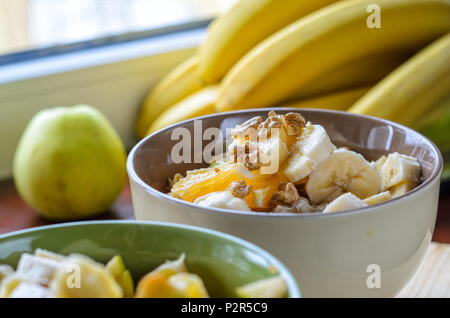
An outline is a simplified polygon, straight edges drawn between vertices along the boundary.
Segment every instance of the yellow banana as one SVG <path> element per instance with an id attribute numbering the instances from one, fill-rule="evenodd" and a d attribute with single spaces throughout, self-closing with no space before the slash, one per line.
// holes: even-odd
<path id="1" fill-rule="evenodd" d="M 346 110 L 350 107 L 372 87 L 370 86 L 365 86 L 363 87 L 355 88 L 347 90 L 330 93 L 331 94 L 322 95 L 308 99 L 302 100 L 295 102 L 282 105 L 282 107 L 305 108 L 318 108 L 325 109 L 342 110 Z"/>
<path id="2" fill-rule="evenodd" d="M 199 60 L 197 56 L 193 56 L 184 61 L 170 72 L 162 79 L 157 84 L 150 92 L 145 101 L 138 116 L 136 124 L 136 135 L 140 138 L 144 137 L 151 124 L 157 117 L 160 114 L 169 107 L 191 94 L 201 89 L 202 87 L 197 75 L 197 69 Z"/>
<path id="3" fill-rule="evenodd" d="M 376 0 L 354 0 L 338 2 L 315 12 L 289 25 L 271 36 L 252 49 L 231 69 L 222 82 L 216 109 L 223 111 L 236 109 L 267 106 L 281 102 L 311 80 L 320 76 L 337 67 L 369 55 L 382 54 L 393 54 L 393 52 L 414 52 L 446 33 L 450 31 L 450 0 Z M 373 21 L 381 21 L 381 28 L 368 28 Z M 372 8 L 381 8 L 372 13 L 365 11 Z M 381 19 L 372 20 L 379 11 Z"/>
<path id="4" fill-rule="evenodd" d="M 158 130 L 181 121 L 196 117 L 214 113 L 215 109 L 214 108 L 218 93 L 218 86 L 209 86 L 189 96 L 172 106 L 161 114 L 159 116 L 153 123 L 148 131 L 148 134 L 152 133 Z"/>
<path id="5" fill-rule="evenodd" d="M 286 99 L 292 101 L 314 98 L 318 95 L 326 95 L 341 91 L 348 90 L 364 86 L 373 86 L 412 56 L 412 54 L 402 53 L 404 54 L 375 55 L 362 58 L 340 66 L 312 80 L 301 87 Z"/>
<path id="6" fill-rule="evenodd" d="M 318 9 L 337 1 L 337 0 L 243 0 L 236 3 L 230 10 L 213 22 L 207 33 L 207 37 L 201 46 L 199 52 L 200 57 L 199 72 L 201 78 L 207 83 L 213 83 L 218 82 L 239 59 L 253 47 L 270 35 L 298 19 Z"/>
<path id="7" fill-rule="evenodd" d="M 447 95 L 442 99 L 438 101 L 435 105 L 433 105 L 429 112 L 428 112 L 421 118 L 416 120 L 411 127 L 416 130 L 421 130 L 432 125 L 434 123 L 445 117 L 450 117 L 450 90 Z"/>
<path id="8" fill-rule="evenodd" d="M 411 125 L 432 106 L 447 95 L 450 91 L 450 32 L 418 53 L 379 83 L 351 107 L 349 111 L 360 114 L 364 114 L 376 116 L 396 121 L 405 125 Z"/>

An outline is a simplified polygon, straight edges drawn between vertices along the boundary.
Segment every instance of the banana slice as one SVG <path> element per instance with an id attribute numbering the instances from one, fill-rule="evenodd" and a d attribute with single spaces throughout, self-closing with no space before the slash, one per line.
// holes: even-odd
<path id="1" fill-rule="evenodd" d="M 392 198 L 396 198 L 401 196 L 403 195 L 417 186 L 417 183 L 415 182 L 409 181 L 405 181 L 389 189 L 390 195 L 391 193 Z"/>
<path id="2" fill-rule="evenodd" d="M 16 274 L 21 277 L 28 281 L 35 283 L 44 285 L 48 285 L 54 276 L 56 272 L 61 265 L 61 261 L 56 261 L 53 259 L 38 256 L 30 254 L 26 253 L 22 254 L 18 264 Z"/>
<path id="3" fill-rule="evenodd" d="M 284 170 L 284 174 L 290 182 L 294 183 L 308 176 L 318 165 L 327 160 L 336 148 L 332 143 L 323 126 L 319 125 L 313 125 L 308 122 L 302 130 L 300 137 L 294 148 L 294 154 L 290 157 Z"/>
<path id="4" fill-rule="evenodd" d="M 340 196 L 327 205 L 323 212 L 324 213 L 343 211 L 356 209 L 368 206 L 368 204 L 351 193 L 345 193 Z"/>
<path id="5" fill-rule="evenodd" d="M 17 286 L 19 286 L 23 281 L 24 283 L 24 279 L 16 274 L 12 274 L 4 278 L 1 283 L 0 288 L 0 298 L 9 298 L 11 294 Z"/>
<path id="6" fill-rule="evenodd" d="M 380 193 L 369 197 L 363 200 L 366 204 L 371 205 L 377 204 L 392 199 L 391 193 L 389 191 L 385 191 Z"/>
<path id="7" fill-rule="evenodd" d="M 6 265 L 0 265 L 0 282 L 5 278 L 8 276 L 13 274 L 14 273 L 14 269 L 10 266 L 5 264 Z"/>
<path id="8" fill-rule="evenodd" d="M 387 156 L 386 160 L 380 169 L 380 173 L 382 181 L 382 187 L 383 191 L 387 190 L 390 188 L 407 181 L 414 183 L 418 183 L 420 179 L 421 168 L 419 162 L 415 158 L 405 155 L 397 153 L 392 153 Z"/>
<path id="9" fill-rule="evenodd" d="M 379 172 L 386 161 L 387 157 L 384 155 L 382 156 L 378 159 L 375 162 L 375 166 Z"/>
<path id="10" fill-rule="evenodd" d="M 310 175 L 306 187 L 306 191 L 311 202 L 318 204 L 325 202 L 331 202 L 345 192 L 350 192 L 362 199 L 369 197 L 378 193 L 381 187 L 379 174 L 374 165 L 370 164 L 363 156 L 353 151 L 341 150 L 336 150 L 329 158 L 318 166 Z"/>
<path id="11" fill-rule="evenodd" d="M 23 281 L 18 284 L 12 291 L 9 296 L 9 298 L 53 298 L 53 296 L 48 288 L 46 288 L 38 284 L 25 281 Z"/>
<path id="12" fill-rule="evenodd" d="M 285 297 L 287 293 L 287 289 L 286 284 L 283 278 L 279 276 L 269 278 L 250 283 L 246 285 L 237 288 L 236 291 L 237 295 L 242 298 L 281 298 Z"/>
<path id="13" fill-rule="evenodd" d="M 250 211 L 250 209 L 248 205 L 244 199 L 233 196 L 230 191 L 226 190 L 227 191 L 222 191 L 212 192 L 198 198 L 193 202 L 201 206 L 219 208 L 231 210 Z"/>

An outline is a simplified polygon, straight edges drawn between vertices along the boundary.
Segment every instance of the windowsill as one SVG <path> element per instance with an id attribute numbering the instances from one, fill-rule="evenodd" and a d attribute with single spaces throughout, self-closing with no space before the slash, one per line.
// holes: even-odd
<path id="1" fill-rule="evenodd" d="M 143 99 L 152 86 L 178 63 L 195 53 L 196 48 L 204 37 L 207 23 L 202 27 L 165 34 L 159 34 L 151 37 L 111 44 L 63 54 L 6 64 L 0 66 L 0 180 L 11 177 L 13 155 L 17 144 L 29 120 L 39 111 L 46 108 L 64 105 L 89 104 L 98 108 L 111 122 L 128 148 L 135 144 L 134 127 L 135 119 Z"/>

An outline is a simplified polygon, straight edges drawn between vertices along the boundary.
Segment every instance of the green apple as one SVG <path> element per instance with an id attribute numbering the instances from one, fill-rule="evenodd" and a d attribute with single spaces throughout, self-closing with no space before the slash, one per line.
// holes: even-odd
<path id="1" fill-rule="evenodd" d="M 112 126 L 100 111 L 86 105 L 79 105 L 71 107 L 60 107 L 43 110 L 36 114 L 27 127 L 19 143 L 15 153 L 13 168 L 14 181 L 18 192 L 27 203 L 44 216 L 50 219 L 61 220 L 79 219 L 94 216 L 106 211 L 118 196 L 126 181 L 126 155 L 124 147 L 119 137 Z"/>

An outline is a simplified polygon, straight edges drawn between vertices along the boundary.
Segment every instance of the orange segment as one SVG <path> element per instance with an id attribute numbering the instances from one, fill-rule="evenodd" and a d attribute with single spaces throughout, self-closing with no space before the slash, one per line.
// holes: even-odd
<path id="1" fill-rule="evenodd" d="M 266 191 L 265 194 L 268 198 L 263 199 L 263 202 L 267 202 L 278 187 L 279 183 L 285 180 L 277 174 L 269 175 L 260 173 L 259 170 L 250 171 L 241 163 L 233 163 L 215 167 L 189 171 L 185 177 L 181 179 L 172 186 L 171 193 L 176 197 L 191 202 L 200 197 L 209 193 L 219 191 L 224 191 L 229 186 L 231 182 L 236 181 L 244 180 L 247 185 L 251 185 L 253 190 L 264 188 L 272 186 L 273 191 Z M 251 209 L 255 208 L 255 196 L 253 192 L 245 198 L 247 203 Z"/>
<path id="2" fill-rule="evenodd" d="M 168 283 L 168 277 L 162 273 L 149 273 L 141 279 L 137 287 L 135 298 L 175 298 L 180 296 Z"/>

